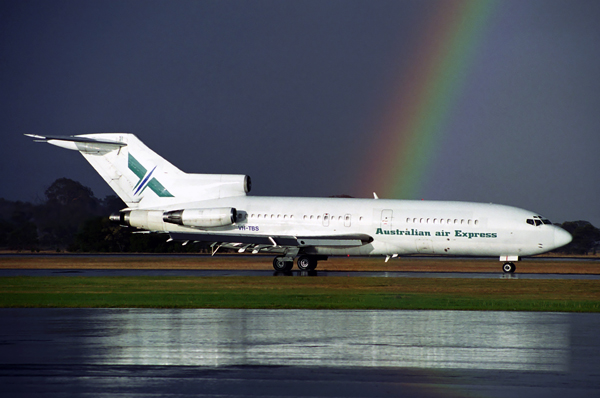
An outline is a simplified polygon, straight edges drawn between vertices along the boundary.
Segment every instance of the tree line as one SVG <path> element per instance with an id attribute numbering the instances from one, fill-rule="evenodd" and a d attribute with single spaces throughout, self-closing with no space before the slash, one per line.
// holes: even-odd
<path id="1" fill-rule="evenodd" d="M 109 195 L 102 199 L 96 198 L 91 189 L 76 181 L 66 178 L 59 178 L 44 191 L 44 199 L 37 203 L 18 201 L 11 201 L 0 198 L 0 250 L 26 251 L 87 252 L 133 252 L 156 253 L 191 252 L 207 251 L 205 247 L 191 244 L 184 246 L 175 242 L 167 242 L 168 235 L 143 233 L 134 228 L 122 227 L 109 221 L 108 216 L 126 207 L 125 203 L 115 195 Z"/>
<path id="2" fill-rule="evenodd" d="M 78 252 L 134 252 L 157 253 L 192 252 L 205 252 L 209 250 L 206 246 L 199 244 L 182 245 L 175 242 L 167 242 L 167 234 L 141 233 L 133 228 L 123 227 L 109 222 L 108 215 L 126 207 L 123 201 L 115 195 L 109 195 L 102 199 L 96 198 L 91 189 L 76 181 L 66 178 L 59 178 L 45 190 L 43 200 L 36 204 L 28 202 L 12 201 L 0 198 L 0 250 L 33 251 L 44 250 Z M 600 246 L 600 230 L 587 221 L 569 221 L 559 225 L 573 235 L 573 241 L 568 245 L 555 251 L 566 254 L 595 254 Z"/>

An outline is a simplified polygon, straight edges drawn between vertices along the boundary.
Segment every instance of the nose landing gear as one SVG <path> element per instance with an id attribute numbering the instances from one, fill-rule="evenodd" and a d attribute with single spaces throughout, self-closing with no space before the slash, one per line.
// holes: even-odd
<path id="1" fill-rule="evenodd" d="M 505 262 L 502 268 L 504 273 L 511 273 L 511 274 L 515 272 L 516 268 L 515 264 L 511 262 Z"/>

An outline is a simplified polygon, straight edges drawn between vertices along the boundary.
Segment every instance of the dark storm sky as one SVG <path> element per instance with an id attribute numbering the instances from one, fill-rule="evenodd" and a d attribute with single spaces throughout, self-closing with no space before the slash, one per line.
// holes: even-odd
<path id="1" fill-rule="evenodd" d="M 370 198 L 369 181 L 358 181 L 378 124 L 403 72 L 437 1 L 9 1 L 0 2 L 0 126 L 2 130 L 0 197 L 30 201 L 43 197 L 44 189 L 58 177 L 73 178 L 92 188 L 100 198 L 112 192 L 78 153 L 32 142 L 22 134 L 69 135 L 96 132 L 132 132 L 160 154 L 186 172 L 250 174 L 253 179 L 253 195 L 324 196 L 343 194 Z M 433 174 L 418 199 L 467 200 L 508 204 L 537 211 L 557 222 L 584 219 L 600 226 L 600 14 L 600 3 L 592 1 L 503 1 L 495 5 L 488 34 L 478 50 L 474 72 L 465 85 L 452 125 L 445 134 L 433 161 Z"/>

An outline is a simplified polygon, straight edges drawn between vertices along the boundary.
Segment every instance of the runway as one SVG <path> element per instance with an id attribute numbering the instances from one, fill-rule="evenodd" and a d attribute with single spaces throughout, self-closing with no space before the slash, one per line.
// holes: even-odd
<path id="1" fill-rule="evenodd" d="M 600 314 L 450 311 L 373 311 L 162 309 L 0 309 L 0 396 L 5 397 L 28 397 L 36 394 L 50 397 L 77 396 L 256 397 L 463 397 L 595 397 L 600 395 L 600 341 L 596 338 L 600 325 Z M 599 279 L 600 275 L 481 272 L 328 271 L 276 273 L 271 270 L 123 269 L 64 268 L 60 269 L 1 269 L 0 276 L 225 276 L 423 278 Z"/>
<path id="2" fill-rule="evenodd" d="M 318 311 L 296 310 L 226 310 L 204 309 L 187 310 L 135 309 L 0 309 L 0 392 L 3 397 L 23 397 L 38 394 L 48 397 L 75 396 L 153 396 L 248 397 L 255 396 L 300 397 L 445 397 L 469 396 L 500 397 L 594 397 L 600 395 L 600 343 L 597 338 L 600 322 L 600 314 L 440 311 Z"/>
<path id="3" fill-rule="evenodd" d="M 19 276 L 152 276 L 187 276 L 202 277 L 225 276 L 265 276 L 316 277 L 384 277 L 407 278 L 456 278 L 479 279 L 541 279 L 586 280 L 600 280 L 600 274 L 558 274 L 520 273 L 508 274 L 501 272 L 496 273 L 484 272 L 429 272 L 375 271 L 301 271 L 277 272 L 270 270 L 179 270 L 153 269 L 0 269 L 0 277 Z"/>

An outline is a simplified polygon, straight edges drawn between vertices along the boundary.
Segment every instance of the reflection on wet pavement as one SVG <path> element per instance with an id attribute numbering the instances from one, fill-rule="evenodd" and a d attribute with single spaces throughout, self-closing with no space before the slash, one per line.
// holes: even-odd
<path id="1" fill-rule="evenodd" d="M 130 310 L 95 314 L 95 322 L 110 328 L 110 334 L 94 339 L 104 350 L 93 357 L 93 363 L 165 365 L 193 365 L 210 366 L 243 365 L 346 366 L 443 368 L 461 368 L 559 371 L 564 369 L 568 362 L 569 328 L 565 315 L 535 313 L 435 311 L 320 311 L 298 310 L 204 310 L 174 311 Z"/>
<path id="2" fill-rule="evenodd" d="M 507 312 L 429 311 L 342 311 L 194 309 L 189 310 L 113 309 L 83 309 L 78 310 L 44 310 L 65 315 L 40 326 L 47 331 L 39 344 L 40 348 L 57 339 L 74 339 L 76 344 L 63 347 L 48 347 L 53 363 L 68 362 L 83 355 L 89 364 L 223 366 L 230 365 L 270 365 L 363 367 L 469 368 L 480 369 L 564 371 L 569 359 L 569 314 Z M 36 360 L 22 356 L 17 362 Z M 45 312 L 42 310 L 19 310 L 23 312 Z M 34 350 L 30 355 L 44 355 Z"/>
<path id="3" fill-rule="evenodd" d="M 81 392 L 114 388 L 115 379 L 134 382 L 147 392 L 169 390 L 175 381 L 214 385 L 214 392 L 229 390 L 228 377 L 237 380 L 242 387 L 224 396 L 244 396 L 245 387 L 256 384 L 255 376 L 267 372 L 271 381 L 263 383 L 266 392 L 278 385 L 278 395 L 291 396 L 301 395 L 300 390 L 287 393 L 283 379 L 289 381 L 301 374 L 313 377 L 315 371 L 330 388 L 363 374 L 364 381 L 356 380 L 356 391 L 371 391 L 372 384 L 382 388 L 390 382 L 443 385 L 459 383 L 464 391 L 493 392 L 492 396 L 512 396 L 515 391 L 527 387 L 529 396 L 547 396 L 549 392 L 580 391 L 582 396 L 598 394 L 600 375 L 600 343 L 596 337 L 600 322 L 599 314 L 450 311 L 350 311 L 186 309 L 0 309 L 0 384 L 13 392 L 48 393 L 49 380 L 59 375 L 70 383 L 77 382 Z M 306 394 L 313 396 L 336 396 L 335 390 L 329 395 L 305 388 Z M 404 396 L 422 396 L 423 390 L 418 388 L 414 394 Z M 90 375 L 95 375 L 98 385 L 90 384 Z M 218 374 L 208 373 L 206 369 L 220 369 Z M 23 380 L 36 380 L 29 385 Z"/>

